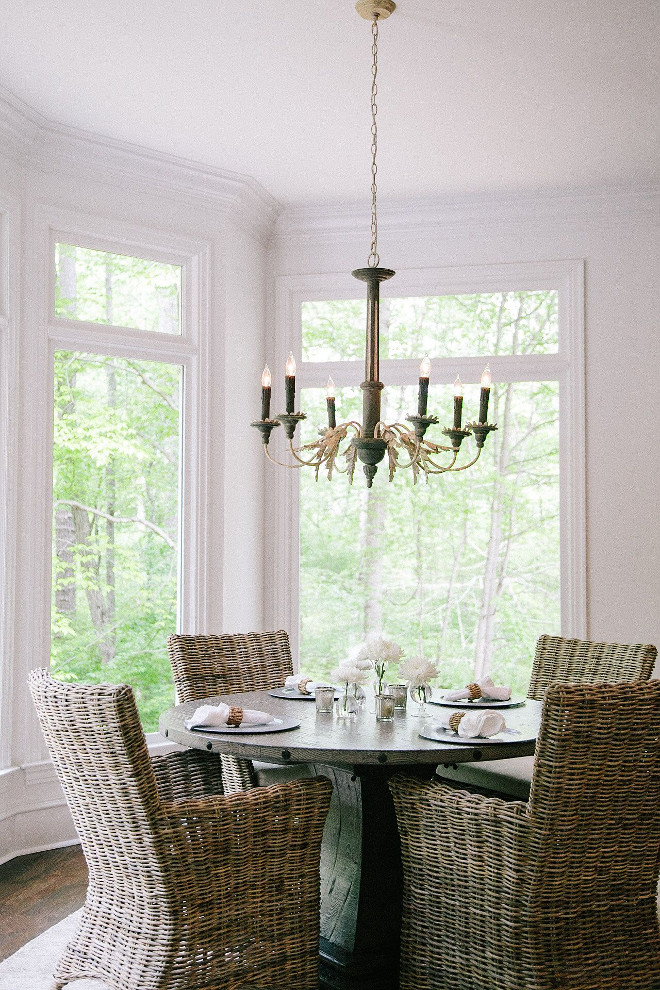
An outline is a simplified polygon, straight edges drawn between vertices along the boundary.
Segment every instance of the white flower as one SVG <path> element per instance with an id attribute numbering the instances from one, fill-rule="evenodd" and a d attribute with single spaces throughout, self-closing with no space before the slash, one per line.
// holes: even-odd
<path id="1" fill-rule="evenodd" d="M 355 661 L 345 660 L 332 672 L 332 679 L 340 683 L 355 684 L 365 684 L 368 679 L 368 672 L 371 668 L 370 664 L 367 668 L 358 665 Z"/>
<path id="2" fill-rule="evenodd" d="M 401 648 L 396 643 L 379 637 L 380 638 L 371 638 L 360 648 L 355 660 L 362 661 L 370 660 L 373 665 L 380 664 L 395 663 L 399 661 L 404 654 Z"/>
<path id="3" fill-rule="evenodd" d="M 399 668 L 399 676 L 412 687 L 428 684 L 433 678 L 437 677 L 439 672 L 436 666 L 430 661 L 420 657 L 410 657 L 403 661 Z"/>

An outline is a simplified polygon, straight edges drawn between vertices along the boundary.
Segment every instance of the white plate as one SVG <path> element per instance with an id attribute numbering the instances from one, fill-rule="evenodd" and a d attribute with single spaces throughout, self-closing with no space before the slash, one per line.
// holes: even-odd
<path id="1" fill-rule="evenodd" d="M 533 741 L 537 738 L 537 733 L 528 729 L 522 730 L 507 728 L 493 736 L 487 737 L 461 737 L 451 729 L 436 725 L 429 725 L 422 728 L 419 733 L 419 737 L 440 742 L 481 746 L 485 744 L 526 742 Z"/>
<path id="2" fill-rule="evenodd" d="M 314 693 L 308 694 L 303 694 L 298 691 L 297 688 L 293 689 L 278 688 L 270 690 L 266 693 L 273 697 L 290 700 L 309 700 L 314 701 L 315 697 Z M 335 699 L 340 698 L 340 693 L 335 690 Z"/>
<path id="3" fill-rule="evenodd" d="M 294 729 L 300 727 L 300 722 L 292 718 L 274 718 L 272 722 L 260 725 L 220 726 L 190 726 L 191 731 L 210 733 L 214 734 L 218 733 L 225 734 L 255 734 L 279 732 Z"/>
<path id="4" fill-rule="evenodd" d="M 428 703 L 441 706 L 472 709 L 489 708 L 510 708 L 525 706 L 525 699 L 511 698 L 507 701 L 478 699 L 474 701 L 463 699 L 455 701 L 444 700 L 443 696 L 436 699 L 430 698 Z"/>

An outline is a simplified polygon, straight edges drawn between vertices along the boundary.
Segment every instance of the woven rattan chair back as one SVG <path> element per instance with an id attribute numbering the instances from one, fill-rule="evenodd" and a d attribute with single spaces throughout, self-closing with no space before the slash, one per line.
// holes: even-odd
<path id="1" fill-rule="evenodd" d="M 142 870 L 148 869 L 154 877 L 161 871 L 161 856 L 154 838 L 158 828 L 159 806 L 158 790 L 132 691 L 128 685 L 111 686 L 106 684 L 91 686 L 63 683 L 53 680 L 45 669 L 36 669 L 29 675 L 29 685 L 45 739 L 83 847 L 90 871 L 105 875 L 112 872 L 126 884 L 135 884 L 136 893 L 143 880 Z M 134 847 L 126 845 L 123 836 L 137 832 L 141 835 L 141 870 L 136 869 Z"/>
<path id="2" fill-rule="evenodd" d="M 537 642 L 528 694 L 531 699 L 542 700 L 549 683 L 587 684 L 647 681 L 651 676 L 657 656 L 657 649 L 651 645 L 607 643 L 593 642 L 556 636 L 542 635 Z"/>
<path id="3" fill-rule="evenodd" d="M 528 894 L 536 917 L 537 964 L 547 968 L 559 945 L 562 964 L 568 973 L 580 973 L 582 982 L 566 982 L 565 986 L 599 986 L 593 971 L 606 960 L 631 958 L 637 953 L 642 975 L 625 986 L 660 987 L 660 945 L 656 909 L 660 846 L 660 680 L 647 683 L 585 686 L 551 685 L 547 688 L 527 812 L 532 827 L 529 854 L 530 879 Z M 616 976 L 609 983 L 603 978 L 602 986 L 617 988 Z"/>
<path id="4" fill-rule="evenodd" d="M 215 635 L 171 635 L 168 640 L 168 649 L 178 698 L 180 702 L 199 700 L 210 696 L 269 689 L 282 686 L 286 677 L 294 673 L 288 636 L 284 630 L 269 632 Z"/>
<path id="5" fill-rule="evenodd" d="M 401 838 L 404 875 L 401 990 L 597 990 L 658 990 L 660 986 L 660 936 L 656 905 L 660 847 L 660 680 L 646 682 L 596 685 L 549 685 L 546 691 L 530 801 L 507 801 L 441 783 L 396 775 L 390 782 Z"/>
<path id="6" fill-rule="evenodd" d="M 281 687 L 293 670 L 288 634 L 283 630 L 256 633 L 212 635 L 171 635 L 168 640 L 168 651 L 179 702 L 199 700 L 214 696 Z M 257 787 L 257 778 L 251 761 L 231 756 L 222 756 L 223 778 L 225 793 Z"/>
<path id="7" fill-rule="evenodd" d="M 55 966 L 53 990 L 84 977 L 99 980 L 111 990 L 257 990 L 311 990 L 318 987 L 319 883 L 320 848 L 332 785 L 324 778 L 291 781 L 224 797 L 217 760 L 199 750 L 176 751 L 149 758 L 132 691 L 128 686 L 58 684 L 42 669 L 30 674 L 30 687 L 49 749 L 82 842 L 89 870 L 89 887 L 78 928 Z"/>

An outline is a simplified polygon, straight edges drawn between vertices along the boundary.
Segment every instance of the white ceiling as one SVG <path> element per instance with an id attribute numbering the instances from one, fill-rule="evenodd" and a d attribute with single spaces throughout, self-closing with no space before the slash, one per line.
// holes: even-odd
<path id="1" fill-rule="evenodd" d="M 355 13 L 352 0 L 111 0 L 2 0 L 0 7 L 0 85 L 54 121 L 253 177 L 284 205 L 364 200 L 370 183 L 370 24 Z M 394 15 L 380 26 L 379 83 L 379 200 L 621 186 L 648 185 L 657 179 L 658 139 L 657 99 L 660 3 L 653 0 L 401 0 Z"/>

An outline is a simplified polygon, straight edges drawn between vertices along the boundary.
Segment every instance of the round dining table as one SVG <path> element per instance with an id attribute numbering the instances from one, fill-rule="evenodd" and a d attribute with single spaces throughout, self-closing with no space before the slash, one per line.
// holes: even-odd
<path id="1" fill-rule="evenodd" d="M 394 809 L 387 781 L 396 772 L 431 777 L 438 766 L 532 755 L 540 723 L 541 703 L 526 699 L 523 705 L 502 710 L 508 731 L 495 739 L 462 744 L 453 733 L 438 733 L 439 739 L 420 738 L 420 730 L 434 726 L 444 708 L 428 704 L 426 717 L 417 717 L 410 711 L 396 715 L 392 721 L 380 722 L 366 709 L 350 719 L 317 713 L 313 699 L 272 697 L 266 690 L 210 698 L 174 706 L 160 717 L 160 732 L 171 742 L 205 751 L 286 766 L 302 763 L 305 774 L 327 776 L 333 783 L 333 796 L 324 834 L 321 861 L 321 927 L 320 960 L 321 986 L 333 990 L 397 990 L 403 883 L 399 838 Z M 201 704 L 216 705 L 222 700 L 236 706 L 269 712 L 277 719 L 299 723 L 286 731 L 247 731 L 247 726 L 217 732 L 186 728 L 186 723 Z"/>

